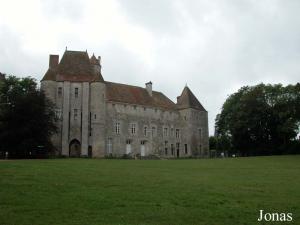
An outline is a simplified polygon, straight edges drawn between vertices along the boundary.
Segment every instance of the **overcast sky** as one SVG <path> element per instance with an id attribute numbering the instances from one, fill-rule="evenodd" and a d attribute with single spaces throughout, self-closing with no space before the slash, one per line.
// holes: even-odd
<path id="1" fill-rule="evenodd" d="M 31 76 L 40 80 L 48 68 L 49 53 L 62 55 L 67 45 L 69 50 L 87 50 L 89 54 L 101 55 L 104 80 L 142 86 L 148 81 L 152 81 L 154 90 L 161 91 L 176 103 L 176 98 L 187 84 L 209 113 L 210 135 L 214 132 L 214 120 L 227 96 L 236 91 L 243 85 L 254 85 L 262 82 L 271 83 L 295 84 L 300 81 L 300 0 L 222 0 L 218 1 L 208 0 L 113 0 L 109 1 L 91 0 L 56 0 L 28 0 L 24 1 L 8 0 L 0 0 L 0 72 L 20 76 Z"/>

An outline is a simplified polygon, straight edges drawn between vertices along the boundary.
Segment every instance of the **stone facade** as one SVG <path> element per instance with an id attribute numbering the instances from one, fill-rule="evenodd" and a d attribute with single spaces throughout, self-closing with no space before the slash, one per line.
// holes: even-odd
<path id="1" fill-rule="evenodd" d="M 208 156 L 208 119 L 207 112 L 187 86 L 184 89 L 175 104 L 163 94 L 152 90 L 152 82 L 147 82 L 145 88 L 109 82 L 104 80 L 101 73 L 101 58 L 93 55 L 90 59 L 87 52 L 66 50 L 60 62 L 58 55 L 50 55 L 49 68 L 41 82 L 41 87 L 49 98 L 55 103 L 58 131 L 52 138 L 57 154 L 76 157 L 83 156 L 96 157 L 113 156 L 120 157 L 125 155 L 146 157 L 154 155 L 160 157 L 170 158 L 195 156 L 204 157 Z"/>

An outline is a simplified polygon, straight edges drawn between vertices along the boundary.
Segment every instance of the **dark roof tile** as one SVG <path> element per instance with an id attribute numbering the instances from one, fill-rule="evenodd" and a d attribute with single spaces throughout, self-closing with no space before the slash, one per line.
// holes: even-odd
<path id="1" fill-rule="evenodd" d="M 133 86 L 129 85 L 110 82 L 106 82 L 106 86 L 107 100 L 110 101 L 126 103 L 131 104 L 141 105 L 160 108 L 171 110 L 175 110 L 176 106 L 174 102 L 173 102 L 163 94 L 160 92 L 152 91 L 152 96 L 150 96 L 146 89 L 141 87 Z"/>
<path id="2" fill-rule="evenodd" d="M 189 88 L 186 86 L 182 92 L 182 93 L 177 99 L 177 108 L 179 109 L 192 108 L 203 111 L 207 111 L 205 109 L 198 100 Z"/>

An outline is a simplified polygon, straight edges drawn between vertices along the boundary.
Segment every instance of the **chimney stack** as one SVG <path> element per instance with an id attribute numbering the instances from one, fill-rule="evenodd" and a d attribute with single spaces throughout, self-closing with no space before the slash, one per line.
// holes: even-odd
<path id="1" fill-rule="evenodd" d="M 149 82 L 144 85 L 146 85 L 146 89 L 149 95 L 152 96 L 152 83 L 150 80 Z"/>
<path id="2" fill-rule="evenodd" d="M 50 69 L 54 69 L 58 66 L 59 60 L 59 55 L 50 55 L 49 58 L 49 67 Z"/>

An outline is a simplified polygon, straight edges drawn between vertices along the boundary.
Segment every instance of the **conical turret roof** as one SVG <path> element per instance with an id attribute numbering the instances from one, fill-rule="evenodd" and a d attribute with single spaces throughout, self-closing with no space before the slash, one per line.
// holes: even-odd
<path id="1" fill-rule="evenodd" d="M 203 111 L 206 111 L 204 107 L 203 107 L 199 101 L 192 92 L 186 85 L 182 92 L 180 96 L 178 97 L 177 98 L 177 108 L 180 109 L 191 108 Z"/>

